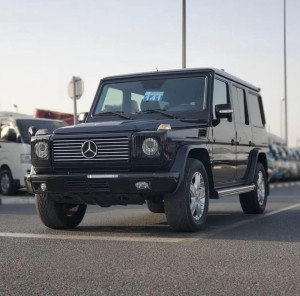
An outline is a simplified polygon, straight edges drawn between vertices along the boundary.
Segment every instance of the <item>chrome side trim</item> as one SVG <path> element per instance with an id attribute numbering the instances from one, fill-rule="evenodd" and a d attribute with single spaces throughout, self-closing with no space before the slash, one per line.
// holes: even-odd
<path id="1" fill-rule="evenodd" d="M 243 186 L 227 189 L 217 190 L 219 197 L 222 197 L 230 195 L 244 193 L 253 191 L 255 189 L 255 185 L 249 185 L 247 186 Z"/>

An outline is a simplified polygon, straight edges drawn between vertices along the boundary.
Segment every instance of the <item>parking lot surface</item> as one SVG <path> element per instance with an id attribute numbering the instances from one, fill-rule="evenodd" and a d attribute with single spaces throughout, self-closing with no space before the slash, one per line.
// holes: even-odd
<path id="1" fill-rule="evenodd" d="M 262 215 L 244 215 L 240 207 L 238 195 L 210 202 L 210 207 L 206 230 L 196 233 L 175 233 L 169 227 L 163 214 L 151 214 L 145 206 L 135 206 L 103 208 L 89 205 L 87 214 L 78 228 L 70 231 L 54 231 L 43 226 L 36 213 L 32 197 L 22 194 L 12 197 L 3 198 L 0 210 L 0 295 L 77 295 L 81 294 L 92 295 L 300 295 L 300 182 L 290 182 L 272 185 L 266 212 Z"/>

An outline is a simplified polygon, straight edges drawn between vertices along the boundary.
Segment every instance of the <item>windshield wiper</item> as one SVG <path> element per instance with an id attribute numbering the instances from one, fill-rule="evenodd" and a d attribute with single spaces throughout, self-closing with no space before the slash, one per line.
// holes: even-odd
<path id="1" fill-rule="evenodd" d="M 130 117 L 124 114 L 123 115 L 123 111 L 106 111 L 96 114 L 96 116 L 105 115 L 117 115 L 125 119 L 129 119 L 127 120 L 131 119 Z"/>
<path id="2" fill-rule="evenodd" d="M 165 111 L 167 110 L 159 109 L 149 109 L 151 110 L 146 110 L 137 112 L 134 114 L 140 114 L 155 113 L 159 113 L 164 115 L 168 117 L 173 119 L 177 119 L 177 116 L 174 115 L 170 113 L 166 112 Z"/>

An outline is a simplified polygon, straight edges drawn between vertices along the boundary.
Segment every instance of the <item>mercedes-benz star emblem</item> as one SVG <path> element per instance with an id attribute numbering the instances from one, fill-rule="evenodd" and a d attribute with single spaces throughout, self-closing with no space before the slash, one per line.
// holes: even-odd
<path id="1" fill-rule="evenodd" d="M 86 141 L 82 144 L 81 148 L 81 152 L 84 157 L 90 159 L 96 157 L 97 153 L 97 146 L 95 142 L 91 141 Z"/>

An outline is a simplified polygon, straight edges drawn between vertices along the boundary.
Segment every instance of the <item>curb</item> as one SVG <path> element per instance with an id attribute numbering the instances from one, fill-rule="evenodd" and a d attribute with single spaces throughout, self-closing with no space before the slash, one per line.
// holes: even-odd
<path id="1" fill-rule="evenodd" d="M 34 204 L 35 202 L 35 198 L 33 197 L 7 197 L 1 196 L 0 199 L 0 205 L 4 205 L 19 204 Z"/>
<path id="2" fill-rule="evenodd" d="M 293 181 L 295 182 L 291 181 L 293 182 L 276 183 L 274 183 L 270 184 L 270 188 L 272 189 L 277 188 L 289 187 L 294 186 L 300 186 L 300 181 Z"/>

